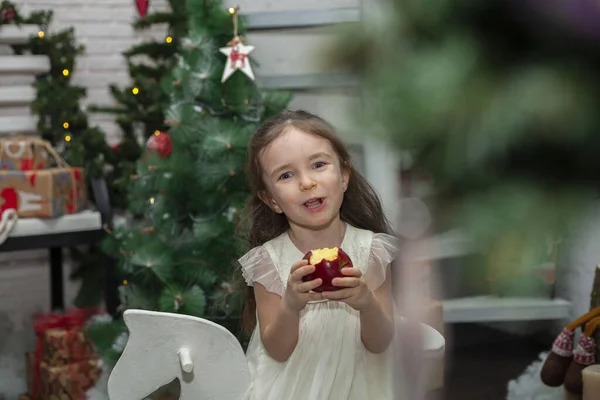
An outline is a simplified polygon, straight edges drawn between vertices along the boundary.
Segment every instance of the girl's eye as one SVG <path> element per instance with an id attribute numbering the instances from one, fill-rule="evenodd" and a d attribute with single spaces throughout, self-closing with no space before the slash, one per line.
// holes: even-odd
<path id="1" fill-rule="evenodd" d="M 287 172 L 283 174 L 279 177 L 279 180 L 286 179 L 290 178 L 291 177 L 291 173 L 289 172 Z"/>
<path id="2" fill-rule="evenodd" d="M 320 168 L 326 165 L 326 163 L 321 161 L 320 161 L 314 164 L 315 169 L 316 168 Z"/>

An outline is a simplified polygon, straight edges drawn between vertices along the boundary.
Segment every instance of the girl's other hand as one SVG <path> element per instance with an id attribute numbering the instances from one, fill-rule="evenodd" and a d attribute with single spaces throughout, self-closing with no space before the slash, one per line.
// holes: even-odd
<path id="1" fill-rule="evenodd" d="M 307 282 L 302 281 L 303 277 L 315 271 L 315 266 L 308 264 L 308 260 L 302 260 L 293 264 L 290 273 L 285 294 L 283 299 L 286 307 L 294 311 L 300 311 L 305 308 L 306 304 L 311 301 L 324 299 L 320 293 L 311 293 L 309 292 L 322 284 L 322 279 L 317 279 Z"/>
<path id="2" fill-rule="evenodd" d="M 341 273 L 346 276 L 342 278 L 334 278 L 332 281 L 332 285 L 345 288 L 337 291 L 327 292 L 322 292 L 322 297 L 326 299 L 334 300 L 343 302 L 347 304 L 351 307 L 359 311 L 365 311 L 373 305 L 375 297 L 362 278 L 362 272 L 356 268 L 342 268 Z"/>

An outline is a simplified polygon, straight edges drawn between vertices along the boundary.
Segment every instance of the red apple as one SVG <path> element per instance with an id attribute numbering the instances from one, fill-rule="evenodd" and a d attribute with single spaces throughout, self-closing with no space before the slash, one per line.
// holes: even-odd
<path id="1" fill-rule="evenodd" d="M 325 291 L 335 291 L 343 288 L 332 284 L 332 279 L 345 276 L 341 273 L 342 268 L 354 267 L 350 258 L 341 248 L 335 247 L 333 248 L 326 248 L 309 251 L 303 258 L 316 268 L 314 272 L 303 277 L 304 283 L 318 278 L 322 279 L 322 285 L 312 290 L 319 293 Z"/>

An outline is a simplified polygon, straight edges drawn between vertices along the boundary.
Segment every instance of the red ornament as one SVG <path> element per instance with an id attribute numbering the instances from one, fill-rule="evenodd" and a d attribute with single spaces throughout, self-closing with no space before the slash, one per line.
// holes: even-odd
<path id="1" fill-rule="evenodd" d="M 147 14 L 149 6 L 149 0 L 135 0 L 136 6 L 139 14 L 141 18 L 145 18 Z"/>
<path id="2" fill-rule="evenodd" d="M 168 134 L 161 132 L 158 134 L 154 134 L 147 140 L 146 147 L 149 152 L 157 152 L 161 158 L 166 158 L 171 154 L 172 150 L 172 142 Z"/>

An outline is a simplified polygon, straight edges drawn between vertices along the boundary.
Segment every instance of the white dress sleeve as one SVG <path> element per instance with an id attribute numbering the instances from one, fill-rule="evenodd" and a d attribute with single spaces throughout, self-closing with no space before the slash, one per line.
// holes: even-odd
<path id="1" fill-rule="evenodd" d="M 394 236 L 382 233 L 374 233 L 372 239 L 369 253 L 368 268 L 364 278 L 367 285 L 371 290 L 375 290 L 385 282 L 386 272 L 387 265 L 391 263 L 397 256 L 400 248 L 400 240 Z"/>
<path id="2" fill-rule="evenodd" d="M 256 281 L 265 287 L 267 291 L 283 296 L 284 288 L 278 271 L 271 258 L 267 249 L 263 246 L 258 246 L 249 251 L 238 260 L 241 267 L 242 274 L 248 286 L 253 286 Z"/>

